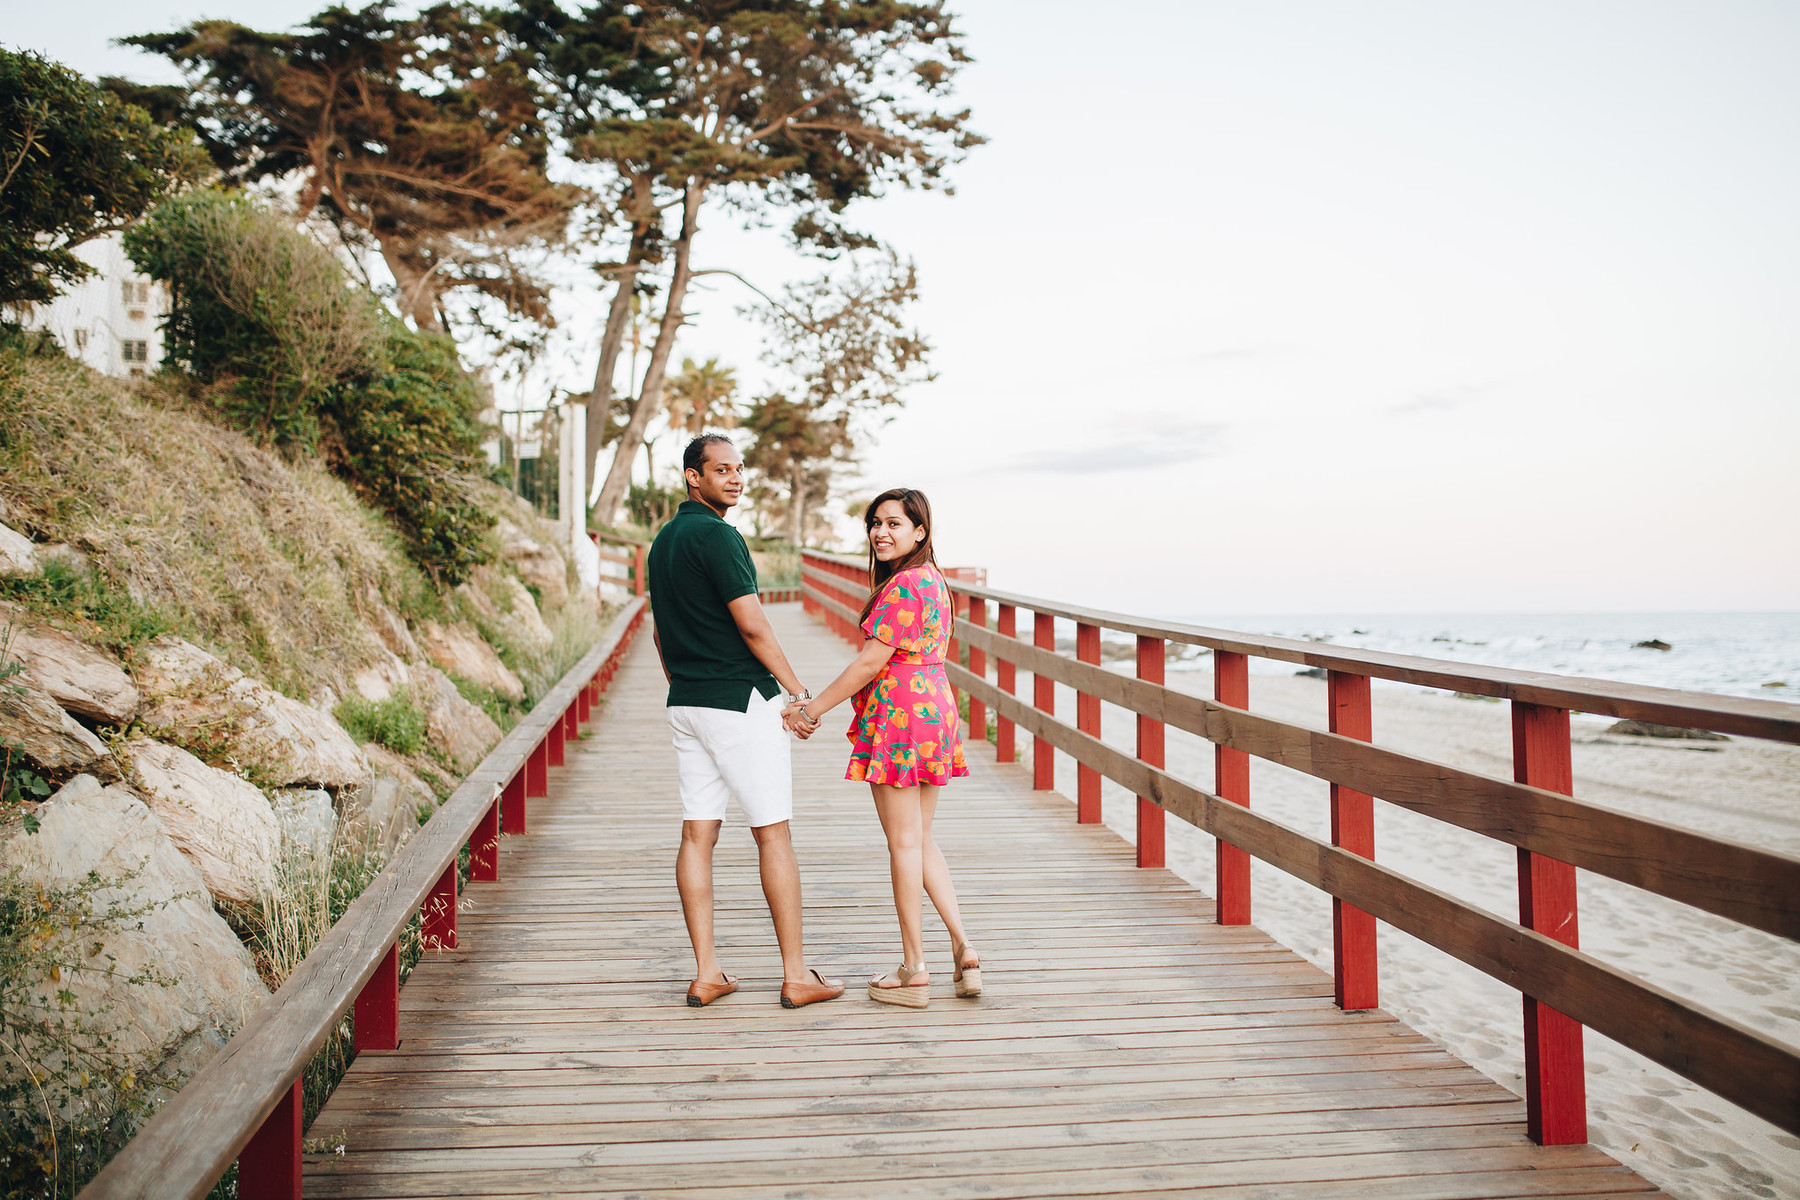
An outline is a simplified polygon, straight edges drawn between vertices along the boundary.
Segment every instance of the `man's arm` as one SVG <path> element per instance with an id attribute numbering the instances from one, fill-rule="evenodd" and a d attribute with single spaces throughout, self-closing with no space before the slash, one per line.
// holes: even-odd
<path id="1" fill-rule="evenodd" d="M 653 623 L 652 629 L 653 641 L 659 657 L 659 662 L 665 674 L 665 682 L 672 683 L 672 677 L 662 653 L 662 649 L 660 641 L 660 636 Z"/>
<path id="2" fill-rule="evenodd" d="M 728 609 L 742 637 L 754 656 L 774 675 L 778 682 L 789 695 L 799 695 L 804 689 L 789 663 L 766 616 L 757 594 L 753 592 L 738 597 L 728 603 Z"/>

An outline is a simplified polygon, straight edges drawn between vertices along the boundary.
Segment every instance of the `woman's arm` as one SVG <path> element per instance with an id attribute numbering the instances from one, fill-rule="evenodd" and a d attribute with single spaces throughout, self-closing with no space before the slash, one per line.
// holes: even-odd
<path id="1" fill-rule="evenodd" d="M 854 695 L 878 675 L 894 653 L 894 647 L 875 638 L 867 638 L 862 649 L 833 682 L 826 687 L 820 694 L 799 707 L 799 715 L 815 727 L 826 712 Z"/>

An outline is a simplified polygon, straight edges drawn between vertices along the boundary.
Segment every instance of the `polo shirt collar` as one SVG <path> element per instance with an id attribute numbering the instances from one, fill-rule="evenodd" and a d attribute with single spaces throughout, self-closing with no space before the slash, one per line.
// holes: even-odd
<path id="1" fill-rule="evenodd" d="M 689 499 L 681 502 L 677 510 L 677 515 L 687 513 L 700 515 L 717 520 L 723 521 L 723 517 L 703 501 Z"/>

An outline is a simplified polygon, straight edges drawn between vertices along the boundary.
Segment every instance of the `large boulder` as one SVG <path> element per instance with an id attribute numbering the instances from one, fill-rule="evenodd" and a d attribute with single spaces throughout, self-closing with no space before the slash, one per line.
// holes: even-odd
<path id="1" fill-rule="evenodd" d="M 534 538 L 517 524 L 503 518 L 498 521 L 496 531 L 500 539 L 502 556 L 513 565 L 525 582 L 537 590 L 544 606 L 555 609 L 566 603 L 569 595 L 566 560 L 552 545 Z"/>
<path id="2" fill-rule="evenodd" d="M 181 748 L 140 737 L 127 742 L 131 782 L 174 844 L 196 864 L 209 892 L 218 900 L 254 903 L 275 886 L 282 839 L 280 826 L 268 798 L 258 789 L 237 776 L 209 766 Z"/>
<path id="3" fill-rule="evenodd" d="M 353 840 L 366 839 L 390 853 L 402 846 L 419 826 L 418 813 L 436 808 L 436 797 L 430 788 L 420 780 L 406 759 L 380 746 L 372 745 L 364 749 L 373 767 L 370 777 L 356 789 L 341 794 L 339 798 L 341 827 L 346 838 Z"/>
<path id="4" fill-rule="evenodd" d="M 98 722 L 117 725 L 126 724 L 139 705 L 139 691 L 128 674 L 113 657 L 65 633 L 44 627 L 16 629 L 9 648 L 24 664 L 29 675 L 65 710 Z"/>
<path id="5" fill-rule="evenodd" d="M 49 772 L 89 771 L 108 781 L 119 779 L 119 769 L 101 740 L 64 711 L 50 693 L 28 674 L 20 674 L 0 683 L 0 744 L 19 747 L 28 761 Z"/>
<path id="6" fill-rule="evenodd" d="M 31 540 L 4 524 L 0 524 L 0 575 L 14 575 L 35 574 L 41 567 L 36 546 Z"/>
<path id="7" fill-rule="evenodd" d="M 429 659 L 444 671 L 485 687 L 514 702 L 522 701 L 525 695 L 522 683 L 474 628 L 466 623 L 443 625 L 436 622 L 426 622 L 420 637 Z"/>
<path id="8" fill-rule="evenodd" d="M 310 865 L 329 858 L 337 830 L 337 814 L 331 794 L 319 789 L 286 789 L 274 793 L 271 799 L 281 837 L 282 854 L 287 860 Z"/>
<path id="9" fill-rule="evenodd" d="M 351 685 L 362 698 L 374 702 L 380 702 L 407 691 L 411 686 L 411 672 L 406 663 L 391 652 L 384 650 L 375 662 L 361 670 L 352 678 Z"/>
<path id="10" fill-rule="evenodd" d="M 100 938 L 98 950 L 87 957 L 92 970 L 64 971 L 61 982 L 47 985 L 74 992 L 77 1007 L 112 1038 L 141 1078 L 158 1081 L 199 1069 L 267 994 L 247 950 L 211 905 L 199 870 L 175 847 L 152 812 L 125 786 L 104 787 L 92 775 L 80 775 L 37 808 L 38 830 L 26 834 L 21 824 L 0 835 L 0 870 L 17 869 L 25 881 L 65 887 L 85 881 L 92 870 L 109 884 L 91 897 L 97 911 L 146 909 Z M 149 968 L 161 978 L 154 982 L 131 984 Z"/>
<path id="11" fill-rule="evenodd" d="M 501 736 L 501 729 L 482 709 L 462 697 L 451 680 L 441 671 L 428 667 L 415 670 L 416 696 L 423 708 L 429 737 L 464 772 L 476 766 Z"/>
<path id="12" fill-rule="evenodd" d="M 353 786 L 367 774 L 367 764 L 353 740 L 329 715 L 285 696 L 186 641 L 164 635 L 139 648 L 133 658 L 134 671 L 146 702 L 140 721 L 153 736 L 177 742 L 229 760 L 272 786 L 305 784 L 334 788 Z"/>

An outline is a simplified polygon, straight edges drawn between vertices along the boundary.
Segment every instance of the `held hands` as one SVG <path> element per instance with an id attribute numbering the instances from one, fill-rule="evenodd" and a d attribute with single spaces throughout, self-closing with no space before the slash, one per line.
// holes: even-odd
<path id="1" fill-rule="evenodd" d="M 809 718 L 806 714 L 804 702 L 796 702 L 787 706 L 782 712 L 782 722 L 785 729 L 804 741 L 820 728 L 821 721 L 817 718 Z"/>

